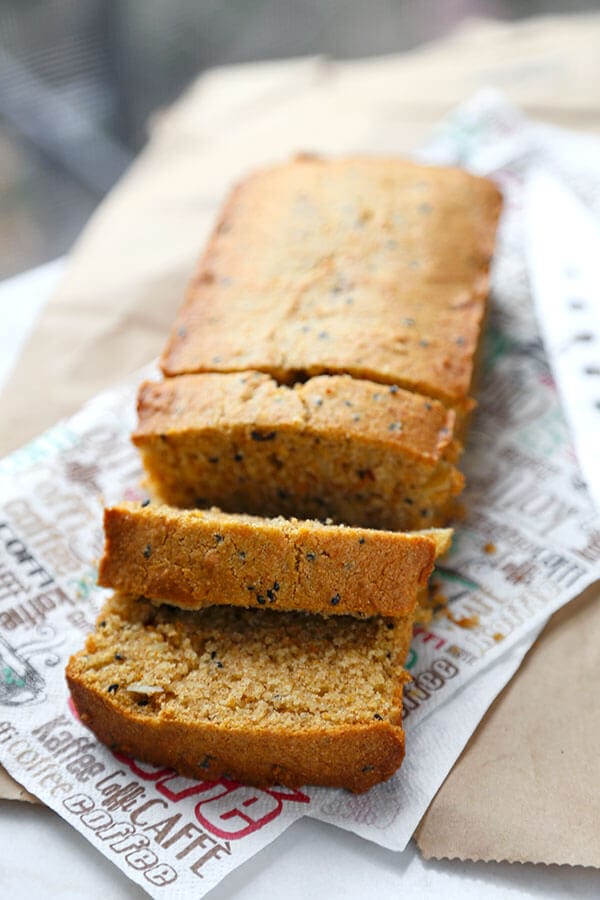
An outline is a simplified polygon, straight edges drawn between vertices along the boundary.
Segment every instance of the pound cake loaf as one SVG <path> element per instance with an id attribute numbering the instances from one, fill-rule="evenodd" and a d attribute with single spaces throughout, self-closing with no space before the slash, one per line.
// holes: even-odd
<path id="1" fill-rule="evenodd" d="M 451 530 L 405 534 L 323 524 L 319 522 L 265 518 L 224 513 L 218 510 L 182 510 L 155 504 L 124 503 L 104 511 L 105 550 L 99 566 L 98 584 L 192 610 L 217 604 L 315 612 L 325 615 L 386 616 L 407 616 L 414 612 L 418 592 L 425 587 L 437 554 L 450 548 Z"/>
<path id="2" fill-rule="evenodd" d="M 161 360 L 165 376 L 204 372 L 257 370 L 268 373 L 281 383 L 292 383 L 321 373 L 344 374 L 384 384 L 394 384 L 443 401 L 462 417 L 472 404 L 469 396 L 489 285 L 489 271 L 502 197 L 493 183 L 455 168 L 430 167 L 399 159 L 367 158 L 328 160 L 302 156 L 294 161 L 255 173 L 236 188 L 225 205 L 178 316 Z"/>
<path id="3" fill-rule="evenodd" d="M 403 759 L 402 687 L 407 678 L 402 668 L 412 630 L 408 619 L 331 617 L 217 606 L 193 612 L 155 605 L 143 598 L 117 594 L 108 601 L 84 649 L 71 658 L 67 670 L 68 682 L 79 716 L 110 749 L 156 765 L 171 767 L 182 775 L 209 781 L 224 777 L 259 786 L 316 784 L 343 787 L 359 793 L 394 774 Z"/>
<path id="4" fill-rule="evenodd" d="M 290 387 L 276 383 L 268 374 L 249 372 L 181 376 L 142 385 L 138 403 L 139 422 L 132 439 L 141 453 L 151 492 L 164 502 L 177 507 L 219 507 L 228 512 L 240 512 L 258 515 L 324 519 L 328 517 L 347 525 L 394 530 L 409 530 L 445 525 L 454 510 L 454 500 L 464 481 L 454 464 L 461 447 L 453 437 L 455 414 L 438 402 L 398 388 L 343 376 L 320 376 Z"/>

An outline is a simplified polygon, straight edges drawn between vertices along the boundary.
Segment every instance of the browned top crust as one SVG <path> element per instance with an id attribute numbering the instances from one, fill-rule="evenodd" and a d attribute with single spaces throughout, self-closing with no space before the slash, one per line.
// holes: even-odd
<path id="1" fill-rule="evenodd" d="M 303 156 L 291 162 L 253 174 L 232 192 L 191 284 L 161 361 L 165 375 L 214 371 L 260 370 L 283 382 L 322 373 L 346 373 L 381 383 L 396 384 L 441 400 L 461 410 L 469 408 L 468 398 L 489 283 L 489 267 L 502 198 L 494 183 L 454 168 L 429 167 L 398 159 L 360 158 L 328 161 Z"/>
<path id="2" fill-rule="evenodd" d="M 223 513 L 219 510 L 181 510 L 158 504 L 124 503 L 104 510 L 105 547 L 98 574 L 98 584 L 192 610 L 215 605 L 317 612 L 323 615 L 406 616 L 414 612 L 418 591 L 424 588 L 433 566 L 437 550 L 449 547 L 451 531 L 445 530 L 407 534 L 323 524 L 319 522 Z"/>

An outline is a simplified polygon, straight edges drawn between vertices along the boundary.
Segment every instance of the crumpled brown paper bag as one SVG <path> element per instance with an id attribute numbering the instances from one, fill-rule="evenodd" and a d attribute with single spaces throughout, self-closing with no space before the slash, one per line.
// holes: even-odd
<path id="1" fill-rule="evenodd" d="M 306 150 L 338 154 L 358 152 L 403 153 L 417 146 L 435 121 L 481 86 L 497 86 L 527 112 L 565 126 L 600 130 L 596 86 L 600 81 L 600 16 L 525 21 L 517 25 L 473 21 L 442 42 L 400 56 L 346 63 L 315 59 L 217 69 L 198 80 L 172 109 L 156 119 L 148 147 L 98 210 L 73 251 L 63 282 L 39 321 L 0 399 L 0 452 L 10 451 L 156 355 L 159 351 L 216 210 L 228 187 L 249 169 Z M 599 682 L 600 612 L 597 589 L 557 614 L 515 679 L 493 707 L 432 804 L 420 828 L 417 839 L 426 856 L 600 865 L 598 786 L 600 782 L 600 726 L 593 686 Z"/>

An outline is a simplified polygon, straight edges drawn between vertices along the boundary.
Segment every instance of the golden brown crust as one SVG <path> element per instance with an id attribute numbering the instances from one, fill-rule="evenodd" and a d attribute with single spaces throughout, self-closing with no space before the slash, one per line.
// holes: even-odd
<path id="1" fill-rule="evenodd" d="M 396 530 L 431 527 L 447 524 L 453 497 L 460 492 L 464 480 L 454 465 L 461 448 L 453 438 L 454 413 L 438 402 L 392 386 L 387 387 L 345 376 L 321 376 L 290 388 L 279 384 L 260 372 L 181 376 L 142 386 L 138 400 L 139 425 L 132 439 L 140 450 L 152 490 L 167 504 L 184 507 L 216 505 L 228 511 L 322 519 L 328 516 L 345 524 Z"/>
<path id="2" fill-rule="evenodd" d="M 401 726 L 380 722 L 367 726 L 353 726 L 321 731 L 314 729 L 293 734 L 237 731 L 204 723 L 154 722 L 120 709 L 108 696 L 91 689 L 80 676 L 75 656 L 67 667 L 67 680 L 75 705 L 82 720 L 104 744 L 114 751 L 127 754 L 150 764 L 168 766 L 183 776 L 210 781 L 225 777 L 246 784 L 267 787 L 278 784 L 290 787 L 299 787 L 312 784 L 346 788 L 356 793 L 364 792 L 377 783 L 391 777 L 401 764 L 404 756 L 404 733 Z"/>
<path id="3" fill-rule="evenodd" d="M 98 584 L 189 609 L 221 604 L 336 614 L 402 616 L 413 613 L 417 591 L 425 586 L 433 568 L 437 544 L 443 543 L 447 533 L 405 534 L 327 525 L 318 522 L 263 518 L 223 513 L 217 510 L 182 510 L 155 504 L 126 503 L 104 510 L 105 549 L 99 567 Z"/>
<path id="4" fill-rule="evenodd" d="M 489 267 L 502 198 L 493 183 L 456 169 L 428 167 L 396 159 L 361 158 L 329 161 L 303 158 L 254 174 L 235 189 L 226 204 L 177 319 L 161 361 L 166 376 L 195 372 L 261 370 L 284 382 L 322 373 L 348 373 L 357 378 L 401 386 L 442 400 L 462 413 L 468 411 L 474 354 L 478 344 L 489 285 Z"/>

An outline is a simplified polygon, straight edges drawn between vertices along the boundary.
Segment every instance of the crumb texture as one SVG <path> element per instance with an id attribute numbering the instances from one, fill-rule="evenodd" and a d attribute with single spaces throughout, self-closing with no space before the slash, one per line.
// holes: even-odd
<path id="1" fill-rule="evenodd" d="M 361 790 L 392 774 L 402 759 L 401 698 L 405 676 L 402 668 L 412 632 L 409 619 L 330 617 L 216 606 L 199 612 L 186 612 L 119 593 L 109 600 L 84 650 L 72 658 L 66 673 L 78 711 L 103 741 L 150 761 L 172 765 L 182 773 L 217 777 L 227 773 L 252 783 L 268 783 L 276 766 L 283 783 L 329 783 Z"/>
<path id="2" fill-rule="evenodd" d="M 455 415 L 438 402 L 392 386 L 386 387 L 344 376 L 320 376 L 290 388 L 259 372 L 183 376 L 141 386 L 138 404 L 139 423 L 133 439 L 140 450 L 152 492 L 166 503 L 181 507 L 208 507 L 216 505 L 229 512 L 321 519 L 328 517 L 348 525 L 395 530 L 406 530 L 445 525 L 454 510 L 453 498 L 460 492 L 464 480 L 454 465 L 461 448 L 453 436 Z"/>

